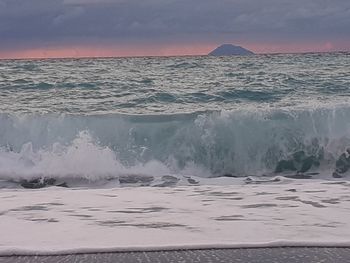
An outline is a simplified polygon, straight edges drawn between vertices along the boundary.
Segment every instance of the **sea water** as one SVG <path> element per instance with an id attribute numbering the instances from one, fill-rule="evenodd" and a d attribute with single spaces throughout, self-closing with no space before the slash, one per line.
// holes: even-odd
<path id="1" fill-rule="evenodd" d="M 0 195 L 2 202 L 0 209 L 0 254 L 39 254 L 151 249 L 300 245 L 349 246 L 349 181 L 350 161 L 347 150 L 350 146 L 350 53 L 261 55 L 242 57 L 207 57 L 101 58 L 31 60 L 0 60 Z"/>
<path id="2" fill-rule="evenodd" d="M 304 156 L 314 156 L 319 164 L 309 168 L 319 173 L 319 177 L 331 177 L 338 157 L 350 146 L 350 53 L 331 53 L 327 54 L 262 55 L 242 57 L 210 57 L 100 58 L 32 60 L 0 60 L 0 178 L 17 180 L 41 177 L 66 178 L 82 178 L 94 181 L 109 178 L 116 178 L 122 174 L 138 173 L 159 176 L 168 174 L 207 177 L 217 177 L 225 175 L 236 177 L 269 175 L 273 174 L 279 161 L 291 159 L 292 154 L 303 151 Z"/>

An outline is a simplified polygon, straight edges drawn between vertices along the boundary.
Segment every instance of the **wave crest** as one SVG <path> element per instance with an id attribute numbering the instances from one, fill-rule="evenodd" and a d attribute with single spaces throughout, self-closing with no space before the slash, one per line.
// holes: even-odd
<path id="1" fill-rule="evenodd" d="M 169 173 L 185 173 L 207 177 L 231 174 L 236 176 L 259 175 L 274 172 L 279 161 L 289 159 L 294 153 L 302 151 L 308 156 L 316 156 L 321 163 L 317 169 L 334 170 L 337 158 L 350 146 L 350 107 L 335 107 L 298 110 L 280 110 L 262 111 L 254 110 L 174 115 L 168 116 L 136 116 L 114 115 L 87 116 L 71 115 L 25 115 L 17 116 L 4 114 L 0 115 L 0 174 L 2 178 L 14 177 L 29 178 L 35 176 L 62 176 L 79 177 L 92 180 L 117 176 L 124 173 L 136 172 L 144 174 L 161 175 Z"/>

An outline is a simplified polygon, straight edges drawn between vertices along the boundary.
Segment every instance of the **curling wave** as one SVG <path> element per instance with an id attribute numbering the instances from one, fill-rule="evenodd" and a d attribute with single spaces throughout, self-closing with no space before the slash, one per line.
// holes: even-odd
<path id="1" fill-rule="evenodd" d="M 81 178 L 93 181 L 105 178 L 114 178 L 126 173 L 136 173 L 158 175 L 171 174 L 186 174 L 207 177 L 227 175 L 238 176 L 273 174 L 282 161 L 288 162 L 297 153 L 317 161 L 310 164 L 307 170 L 330 171 L 335 169 L 337 160 L 350 146 L 350 107 L 344 106 L 293 110 L 288 109 L 270 110 L 245 110 L 169 115 L 147 115 L 138 116 L 113 114 L 96 116 L 35 114 L 20 115 L 0 114 L 0 179 L 28 179 L 40 177 Z M 291 170 L 298 172 L 297 168 Z"/>

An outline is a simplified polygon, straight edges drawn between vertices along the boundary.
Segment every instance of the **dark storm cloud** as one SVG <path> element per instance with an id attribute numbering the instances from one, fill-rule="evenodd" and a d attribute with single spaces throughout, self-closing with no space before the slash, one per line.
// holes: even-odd
<path id="1" fill-rule="evenodd" d="M 302 40 L 349 39 L 350 33 L 350 0 L 215 0 L 46 0 L 0 0 L 0 47 L 21 45 L 25 44 L 37 45 L 55 42 L 66 43 L 82 43 L 86 41 L 109 42 L 113 43 L 133 41 L 184 41 L 189 40 L 208 41 L 237 38 L 248 41 L 277 40 Z"/>

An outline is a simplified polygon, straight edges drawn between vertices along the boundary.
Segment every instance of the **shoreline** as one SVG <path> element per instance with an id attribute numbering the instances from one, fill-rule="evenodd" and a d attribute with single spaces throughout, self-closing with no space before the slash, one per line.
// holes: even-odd
<path id="1" fill-rule="evenodd" d="M 282 241 L 277 241 L 261 243 L 256 243 L 246 244 L 242 243 L 232 244 L 216 244 L 182 245 L 162 246 L 146 247 L 148 246 L 140 247 L 128 247 L 94 248 L 68 249 L 55 251 L 52 249 L 45 250 L 18 249 L 14 248 L 0 251 L 0 257 L 32 257 L 39 256 L 37 257 L 66 256 L 80 255 L 101 254 L 132 253 L 152 253 L 165 252 L 188 251 L 215 250 L 221 250 L 260 249 L 315 249 L 319 248 L 324 249 L 350 249 L 350 241 L 338 242 L 319 242 L 295 241 L 293 242 L 281 240 Z"/>
<path id="2" fill-rule="evenodd" d="M 137 262 L 198 262 L 203 263 L 208 262 L 235 262 L 264 263 L 279 262 L 290 263 L 303 262 L 314 263 L 312 262 L 337 263 L 346 262 L 350 256 L 350 247 L 346 248 L 311 247 L 282 247 L 278 248 L 253 248 L 219 249 L 187 250 L 135 252 L 101 253 L 49 256 L 0 256 L 0 263 L 9 263 L 11 262 L 20 263 L 24 262 L 29 263 L 33 262 L 51 263 L 56 262 L 60 263 L 67 262 L 122 262 L 126 263 Z"/>

